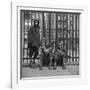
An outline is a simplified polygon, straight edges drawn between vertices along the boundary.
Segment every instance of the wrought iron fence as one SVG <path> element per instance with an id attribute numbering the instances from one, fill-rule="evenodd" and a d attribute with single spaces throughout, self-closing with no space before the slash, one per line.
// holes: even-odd
<path id="1" fill-rule="evenodd" d="M 55 42 L 55 48 L 57 48 L 57 44 L 62 42 L 62 48 L 66 50 L 66 54 L 67 64 L 79 64 L 79 51 L 80 53 L 79 48 L 79 35 L 80 27 L 79 29 L 80 23 L 80 13 L 68 12 L 59 12 L 41 11 L 21 10 L 21 58 L 22 64 L 28 64 L 30 61 L 28 53 L 29 52 L 28 47 L 28 31 L 33 24 L 33 20 L 35 19 L 39 19 L 40 23 L 40 39 L 44 38 L 42 37 L 46 38 L 46 42 L 50 42 L 49 43 L 53 41 Z"/>

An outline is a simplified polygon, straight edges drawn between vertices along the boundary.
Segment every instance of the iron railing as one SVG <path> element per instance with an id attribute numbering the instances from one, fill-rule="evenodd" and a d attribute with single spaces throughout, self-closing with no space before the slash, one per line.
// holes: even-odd
<path id="1" fill-rule="evenodd" d="M 53 41 L 55 42 L 55 48 L 57 48 L 57 44 L 60 42 L 64 43 L 63 44 L 63 49 L 65 49 L 66 53 L 67 64 L 79 64 L 79 51 L 80 53 L 79 46 L 79 35 L 80 27 L 79 29 L 80 21 L 80 13 L 68 12 L 59 12 L 41 11 L 21 10 L 21 50 L 22 48 L 21 53 L 21 60 L 22 64 L 28 64 L 30 61 L 28 53 L 29 52 L 28 47 L 28 31 L 33 24 L 33 20 L 35 19 L 39 19 L 40 23 L 40 38 L 41 40 L 44 36 L 46 38 L 46 42 L 50 42 L 49 43 Z"/>

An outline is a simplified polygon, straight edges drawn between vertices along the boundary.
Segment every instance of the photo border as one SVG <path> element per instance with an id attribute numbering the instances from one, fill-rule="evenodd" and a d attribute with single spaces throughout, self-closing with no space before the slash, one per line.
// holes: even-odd
<path id="1" fill-rule="evenodd" d="M 86 33 L 84 29 L 85 29 L 85 25 L 87 26 L 84 22 L 84 21 L 87 21 L 87 19 L 85 20 L 85 16 L 87 15 L 87 12 L 86 11 L 87 11 L 87 8 L 85 6 L 82 6 L 82 7 L 78 7 L 78 9 L 75 9 L 75 7 L 73 7 L 73 9 L 72 8 L 71 9 L 70 8 L 68 9 L 68 6 L 67 6 L 67 9 L 64 8 L 50 8 L 50 7 L 47 8 L 47 7 L 38 7 L 36 6 L 34 7 L 34 6 L 31 6 L 30 3 L 17 3 L 17 2 L 13 2 L 13 3 L 11 3 L 11 7 L 12 9 L 11 9 L 11 37 L 12 39 L 11 39 L 11 45 L 12 47 L 11 47 L 12 49 L 11 50 L 12 55 L 11 58 L 12 60 L 11 60 L 11 67 L 12 68 L 11 71 L 13 72 L 11 73 L 11 86 L 12 88 L 15 88 L 15 87 L 22 87 L 23 86 L 27 87 L 29 85 L 29 87 L 31 86 L 29 84 L 32 83 L 32 87 L 38 80 L 40 80 L 39 82 L 42 81 L 40 79 L 43 79 L 43 81 L 45 81 L 49 79 L 49 82 L 56 79 L 60 79 L 58 81 L 61 80 L 63 82 L 64 85 L 65 83 L 68 84 L 68 83 L 65 82 L 65 79 L 67 79 L 67 81 L 69 81 L 70 82 L 70 80 L 73 81 L 74 83 L 77 82 L 79 80 L 81 81 L 82 84 L 82 79 L 85 79 L 86 80 L 86 74 L 87 72 L 85 73 L 85 76 L 83 76 L 83 73 L 86 71 L 86 69 L 84 69 L 85 71 L 82 70 L 83 67 L 82 66 L 84 66 L 84 67 L 87 66 L 83 64 L 83 65 L 81 63 L 82 63 L 81 60 L 82 58 L 81 57 L 82 55 L 81 55 L 82 53 L 81 52 L 82 52 L 82 46 L 81 46 L 82 45 L 81 43 L 83 43 L 81 39 L 82 39 L 82 35 L 84 35 L 84 37 L 85 37 L 86 34 L 85 33 Z M 80 17 L 80 63 L 81 65 L 80 65 L 81 67 L 80 67 L 80 75 L 77 76 L 77 75 L 74 75 L 74 76 L 50 76 L 50 77 L 36 77 L 36 78 L 26 78 L 26 79 L 20 79 L 20 11 L 21 9 L 25 9 L 25 10 L 30 9 L 31 10 L 31 9 L 34 10 L 34 9 L 36 10 L 39 9 L 39 10 L 54 10 L 55 11 L 56 10 L 56 11 L 59 11 L 59 12 L 62 11 L 65 12 L 66 10 L 67 12 L 70 11 L 70 12 L 73 12 L 74 11 L 75 12 L 76 11 L 76 12 L 81 12 L 82 13 Z M 73 80 L 78 80 L 74 82 Z M 83 33 L 81 31 L 83 29 Z M 84 59 L 85 59 L 85 56 L 84 56 Z M 83 61 L 83 63 L 86 61 Z M 72 78 L 74 79 L 72 80 Z M 87 63 L 87 60 L 86 63 Z M 79 77 L 79 78 L 76 78 Z M 81 27 L 81 26 L 83 26 Z M 30 6 L 29 5 L 30 5 Z M 64 7 L 64 6 L 63 6 Z M 65 6 L 66 7 L 66 6 Z M 25 8 L 24 8 L 25 7 Z M 46 9 L 45 8 L 46 8 Z M 84 19 L 83 18 L 84 18 Z M 85 25 L 84 25 L 85 24 Z M 85 35 L 84 35 L 85 34 Z M 84 38 L 85 39 L 85 38 Z M 85 48 L 85 47 L 84 47 Z M 74 77 L 74 78 L 73 77 Z M 80 79 L 81 79 L 81 80 Z M 33 83 L 32 82 L 33 82 Z M 44 83 L 45 83 L 45 82 Z M 28 85 L 27 85 L 28 84 Z M 36 86 L 37 86 L 37 85 Z"/>

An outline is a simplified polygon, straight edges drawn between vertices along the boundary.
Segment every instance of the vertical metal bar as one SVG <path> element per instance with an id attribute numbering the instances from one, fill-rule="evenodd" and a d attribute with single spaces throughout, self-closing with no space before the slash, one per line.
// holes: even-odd
<path id="1" fill-rule="evenodd" d="M 54 25 L 55 23 L 54 30 L 54 38 L 55 50 L 56 48 L 56 13 L 54 13 Z"/>
<path id="2" fill-rule="evenodd" d="M 28 32 L 29 32 L 31 25 L 32 22 L 31 17 L 31 11 L 29 11 L 29 25 Z M 28 53 L 28 63 L 30 63 L 29 52 L 28 42 L 27 41 Z M 27 37 L 28 39 L 28 36 Z"/>
<path id="3" fill-rule="evenodd" d="M 69 45 L 68 49 L 69 47 L 69 52 L 68 52 L 70 57 L 69 58 L 69 62 L 68 60 L 69 64 L 71 60 L 71 39 L 70 26 L 70 13 L 68 13 L 68 47 Z"/>
<path id="4" fill-rule="evenodd" d="M 40 20 L 40 12 L 38 10 L 38 14 L 37 17 L 38 15 L 38 20 Z"/>
<path id="5" fill-rule="evenodd" d="M 25 27 L 26 30 L 24 31 L 28 32 L 28 12 L 26 12 L 26 22 L 27 24 L 25 25 L 26 29 Z M 27 53 L 28 49 L 26 46 L 25 52 L 25 56 L 27 64 L 28 62 Z M 27 34 L 25 34 L 26 38 L 25 39 L 25 43 L 27 47 Z"/>
<path id="6" fill-rule="evenodd" d="M 72 50 L 71 52 L 72 48 L 72 44 L 71 46 L 72 42 L 71 43 L 72 36 L 71 38 L 72 34 L 71 36 L 70 24 L 70 12 L 68 15 L 68 26 L 69 38 L 69 57 L 70 55 L 69 64 L 70 64 L 72 60 Z"/>
<path id="7" fill-rule="evenodd" d="M 77 29 L 77 63 L 78 61 L 78 13 L 77 16 L 76 20 L 77 22 L 76 21 Z"/>
<path id="8" fill-rule="evenodd" d="M 55 43 L 55 47 L 57 50 L 57 32 L 58 34 L 57 27 L 57 16 L 58 16 L 56 12 L 56 36 L 55 40 L 56 38 Z"/>
<path id="9" fill-rule="evenodd" d="M 68 52 L 68 14 L 66 14 L 66 58 L 68 62 L 68 56 L 67 58 Z"/>
<path id="10" fill-rule="evenodd" d="M 32 12 L 31 19 L 32 17 L 32 21 L 31 25 L 34 25 L 35 14 L 34 11 L 30 11 Z"/>
<path id="11" fill-rule="evenodd" d="M 69 34 L 68 39 L 69 51 L 69 57 L 70 55 L 69 60 L 69 65 L 71 61 L 71 37 L 70 24 L 70 13 L 68 13 L 68 34 L 69 32 L 68 36 Z"/>
<path id="12" fill-rule="evenodd" d="M 22 11 L 20 11 L 20 80 L 22 77 Z"/>
<path id="13" fill-rule="evenodd" d="M 43 19 L 42 21 L 43 17 L 42 13 L 40 13 L 41 15 L 41 27 L 42 35 L 41 40 L 43 37 Z"/>
<path id="14" fill-rule="evenodd" d="M 32 25 L 32 11 L 31 13 L 31 27 Z"/>
<path id="15" fill-rule="evenodd" d="M 30 30 L 31 24 L 31 10 L 29 13 L 29 24 L 30 22 L 29 26 L 29 30 Z"/>
<path id="16" fill-rule="evenodd" d="M 28 17 L 27 20 L 28 18 L 27 23 L 27 64 L 28 62 L 28 37 L 29 25 L 29 11 L 28 13 Z"/>
<path id="17" fill-rule="evenodd" d="M 36 20 L 36 11 L 34 11 L 35 18 Z"/>
<path id="18" fill-rule="evenodd" d="M 52 37 L 54 29 L 53 26 L 54 28 L 53 22 L 54 24 L 54 20 L 53 13 L 51 13 L 51 21 L 50 19 L 51 25 L 51 43 L 53 41 L 53 37 Z"/>
<path id="19" fill-rule="evenodd" d="M 23 45 L 24 43 L 23 50 L 23 62 L 24 64 L 24 60 L 25 48 L 24 50 L 25 46 L 25 36 L 23 40 L 24 40 L 23 43 L 24 41 Z M 24 13 L 24 37 L 25 35 L 25 11 Z"/>
<path id="20" fill-rule="evenodd" d="M 45 18 L 44 20 L 45 16 L 44 18 L 44 12 L 42 12 L 43 20 L 42 19 L 43 25 L 43 37 L 45 37 Z"/>
<path id="21" fill-rule="evenodd" d="M 63 42 L 63 51 L 64 49 L 64 14 L 62 12 L 62 22 L 63 26 L 62 30 L 63 34 L 63 40 L 62 38 Z"/>
<path id="22" fill-rule="evenodd" d="M 51 41 L 51 13 L 49 11 L 49 44 Z"/>
<path id="23" fill-rule="evenodd" d="M 76 53 L 75 55 L 76 59 L 75 62 L 77 62 L 77 15 L 75 13 L 75 29 L 76 35 L 75 39 L 76 43 L 76 49 L 75 47 L 76 51 L 75 49 Z"/>
<path id="24" fill-rule="evenodd" d="M 70 53 L 70 47 L 69 42 L 70 44 L 69 32 L 69 22 L 68 24 L 69 20 L 69 14 L 67 12 L 67 35 L 68 33 L 67 37 L 68 41 L 67 39 L 68 44 L 67 42 L 68 47 L 67 51 L 68 49 L 68 55 L 70 56 L 69 53 L 70 55 L 69 51 Z M 68 58 L 68 64 L 70 60 L 70 58 L 69 56 Z"/>
<path id="25" fill-rule="evenodd" d="M 40 41 L 42 37 L 41 38 L 42 34 L 42 29 L 41 25 L 42 27 L 41 23 L 40 14 L 40 12 L 38 12 L 38 17 L 40 29 L 39 31 L 40 35 Z"/>
<path id="26" fill-rule="evenodd" d="M 71 42 L 71 55 L 72 53 L 71 57 L 72 55 L 71 59 L 71 63 L 72 65 L 73 57 L 73 32 L 72 28 L 71 28 L 72 27 L 72 23 L 71 22 L 71 27 L 70 27 L 71 29 L 71 35 L 72 33 Z M 72 22 L 72 20 L 70 21 Z M 72 17 L 72 14 L 71 15 Z"/>
<path id="27" fill-rule="evenodd" d="M 75 13 L 73 16 L 73 21 L 74 19 L 73 23 L 74 22 L 73 26 L 74 28 L 74 64 L 76 60 L 76 37 L 75 24 Z"/>
<path id="28" fill-rule="evenodd" d="M 72 64 L 74 61 L 74 15 L 72 13 Z"/>
<path id="29" fill-rule="evenodd" d="M 79 35 L 80 29 L 80 25 L 79 27 L 80 23 L 80 15 L 78 13 L 78 40 L 80 40 L 80 35 L 79 37 L 80 33 Z M 79 43 L 81 41 L 78 41 L 78 57 L 80 56 L 80 52 Z M 80 58 L 78 58 L 78 59 L 79 59 Z M 78 62 L 79 64 L 79 61 Z"/>

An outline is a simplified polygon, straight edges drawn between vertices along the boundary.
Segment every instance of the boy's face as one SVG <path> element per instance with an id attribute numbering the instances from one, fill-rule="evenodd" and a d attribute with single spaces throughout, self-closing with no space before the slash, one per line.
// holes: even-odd
<path id="1" fill-rule="evenodd" d="M 39 22 L 37 20 L 35 21 L 34 22 L 34 26 L 39 26 Z"/>
<path id="2" fill-rule="evenodd" d="M 38 23 L 39 22 L 35 21 L 35 25 L 38 25 Z"/>
<path id="3" fill-rule="evenodd" d="M 45 46 L 45 43 L 42 43 L 42 46 Z"/>
<path id="4" fill-rule="evenodd" d="M 46 46 L 49 46 L 49 43 L 47 41 Z"/>

